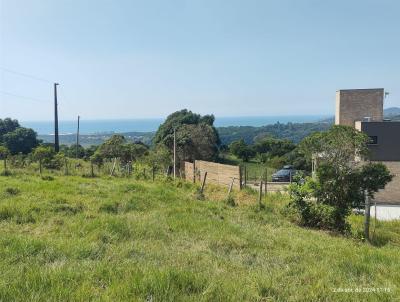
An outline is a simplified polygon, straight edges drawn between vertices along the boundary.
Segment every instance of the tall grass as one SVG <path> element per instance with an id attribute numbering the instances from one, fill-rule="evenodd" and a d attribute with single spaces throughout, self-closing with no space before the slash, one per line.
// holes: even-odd
<path id="1" fill-rule="evenodd" d="M 256 204 L 257 196 L 250 191 L 234 192 L 235 207 L 226 204 L 227 189 L 213 186 L 206 187 L 205 200 L 196 200 L 197 186 L 188 183 L 159 179 L 154 182 L 129 178 L 65 176 L 53 173 L 52 180 L 44 180 L 37 175 L 15 171 L 11 176 L 0 178 L 0 301 L 247 301 L 393 301 L 399 297 L 400 276 L 399 223 L 379 223 L 376 228 L 377 245 L 366 244 L 357 239 L 357 232 L 363 229 L 360 217 L 351 217 L 355 238 L 347 238 L 315 230 L 300 228 L 292 223 L 281 214 L 287 199 L 283 194 L 271 195 L 263 201 L 265 205 L 262 209 Z M 340 292 L 341 289 L 354 292 Z"/>

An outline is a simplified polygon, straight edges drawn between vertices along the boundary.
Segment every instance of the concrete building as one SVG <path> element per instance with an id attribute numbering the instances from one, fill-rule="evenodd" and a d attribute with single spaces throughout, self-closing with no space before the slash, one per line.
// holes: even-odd
<path id="1" fill-rule="evenodd" d="M 370 160 L 384 163 L 394 176 L 392 182 L 387 185 L 385 189 L 377 193 L 375 197 L 375 202 L 382 204 L 400 204 L 400 122 L 392 122 L 384 119 L 383 115 L 384 89 L 380 88 L 376 89 L 364 89 L 342 90 L 337 91 L 336 96 L 336 107 L 335 124 L 351 126 L 367 134 L 370 138 L 369 148 L 370 152 Z"/>
<path id="2" fill-rule="evenodd" d="M 335 124 L 340 125 L 345 125 L 354 127 L 356 121 L 361 121 L 368 118 L 370 121 L 383 122 L 383 112 L 384 88 L 379 88 L 377 89 L 362 89 L 340 90 L 336 92 L 336 105 Z"/>

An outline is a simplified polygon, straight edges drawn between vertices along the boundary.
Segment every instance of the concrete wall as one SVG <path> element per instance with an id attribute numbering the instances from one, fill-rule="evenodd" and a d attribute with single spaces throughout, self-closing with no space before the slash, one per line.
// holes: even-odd
<path id="1" fill-rule="evenodd" d="M 371 144 L 368 146 L 370 151 L 370 159 L 374 161 L 400 161 L 400 122 L 356 122 L 356 129 L 360 130 L 365 133 L 369 136 L 373 136 L 377 137 L 377 144 Z M 358 129 L 359 126 L 362 129 Z"/>
<path id="2" fill-rule="evenodd" d="M 227 165 L 212 162 L 197 160 L 193 163 L 185 162 L 184 166 L 185 168 L 185 179 L 189 181 L 199 181 L 203 179 L 205 172 L 207 173 L 206 183 L 212 183 L 220 185 L 229 186 L 231 183 L 233 178 L 235 179 L 234 183 L 234 187 L 241 189 L 241 172 L 239 166 Z M 193 169 L 195 170 L 194 173 L 195 177 L 193 177 Z"/>
<path id="3" fill-rule="evenodd" d="M 375 196 L 374 202 L 375 201 L 378 203 L 396 204 L 400 204 L 400 161 L 391 162 L 387 161 L 385 162 L 381 162 L 386 165 L 393 175 L 395 175 L 392 181 L 386 186 L 384 190 L 379 191 Z"/>
<path id="4" fill-rule="evenodd" d="M 354 127 L 355 122 L 362 120 L 366 117 L 370 117 L 374 121 L 383 121 L 383 112 L 384 88 L 380 88 L 376 89 L 362 89 L 340 90 L 336 92 L 336 104 L 335 125 L 345 125 Z"/>

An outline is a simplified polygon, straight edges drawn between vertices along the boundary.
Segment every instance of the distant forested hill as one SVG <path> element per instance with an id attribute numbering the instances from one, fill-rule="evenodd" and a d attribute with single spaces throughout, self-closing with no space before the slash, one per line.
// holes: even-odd
<path id="1" fill-rule="evenodd" d="M 400 116 L 400 108 L 396 107 L 392 107 L 384 109 L 384 114 L 386 118 L 388 118 L 396 116 Z"/>
<path id="2" fill-rule="evenodd" d="M 265 137 L 271 137 L 287 139 L 297 143 L 310 134 L 317 131 L 325 131 L 333 124 L 329 122 L 319 122 L 317 123 L 289 123 L 285 124 L 279 123 L 260 127 L 244 126 L 239 126 L 221 127 L 217 128 L 222 143 L 227 145 L 234 141 L 242 138 L 249 144 Z M 84 146 L 98 145 L 116 133 L 104 133 L 102 134 L 90 134 L 80 135 L 80 144 Z M 156 132 L 128 132 L 126 133 L 120 133 L 126 137 L 128 141 L 140 141 L 146 144 L 150 145 L 155 133 Z M 60 135 L 60 144 L 71 145 L 76 143 L 76 134 Z M 39 138 L 46 142 L 54 142 L 54 136 L 50 135 L 39 135 Z"/>
<path id="3" fill-rule="evenodd" d="M 222 144 L 228 144 L 236 140 L 243 138 L 246 143 L 250 144 L 265 137 L 272 137 L 284 139 L 288 139 L 296 143 L 300 142 L 305 137 L 314 132 L 328 130 L 332 125 L 332 123 L 324 122 L 318 123 L 286 123 L 288 124 L 277 123 L 272 125 L 268 125 L 260 127 L 241 126 L 221 127 L 217 128 L 219 133 Z"/>

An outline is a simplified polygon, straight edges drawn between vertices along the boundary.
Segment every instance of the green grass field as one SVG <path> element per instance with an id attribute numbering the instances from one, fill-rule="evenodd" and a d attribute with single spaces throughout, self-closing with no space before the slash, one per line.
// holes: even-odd
<path id="1" fill-rule="evenodd" d="M 287 198 L 281 194 L 269 196 L 262 211 L 256 204 L 256 194 L 249 191 L 235 192 L 236 207 L 225 204 L 226 188 L 207 187 L 204 200 L 196 200 L 196 187 L 191 184 L 160 179 L 155 182 L 125 178 L 66 176 L 55 176 L 42 179 L 37 175 L 18 173 L 0 179 L 0 301 L 242 301 L 396 301 L 400 295 L 400 222 L 380 223 L 375 228 L 374 246 L 356 239 L 362 228 L 362 217 L 351 217 L 355 236 L 349 238 L 296 226 L 281 214 Z"/>

